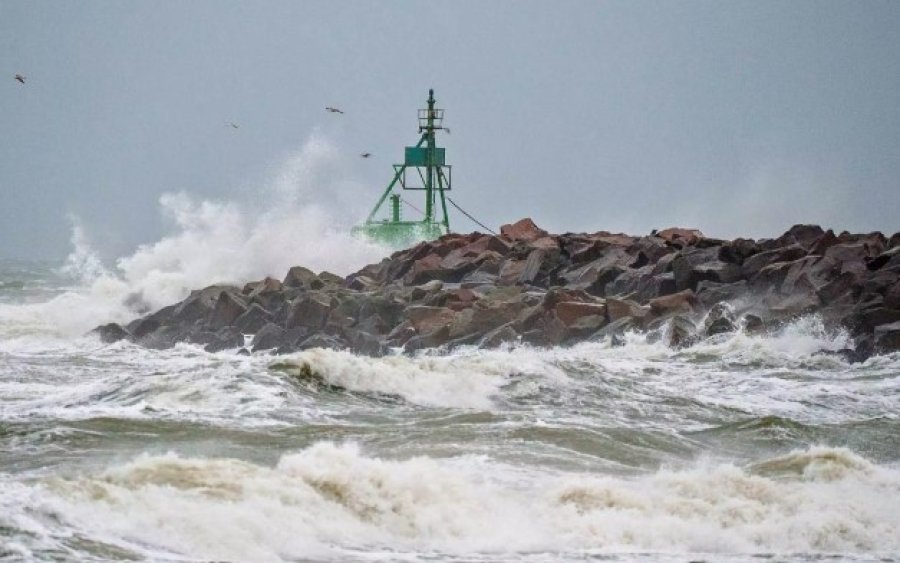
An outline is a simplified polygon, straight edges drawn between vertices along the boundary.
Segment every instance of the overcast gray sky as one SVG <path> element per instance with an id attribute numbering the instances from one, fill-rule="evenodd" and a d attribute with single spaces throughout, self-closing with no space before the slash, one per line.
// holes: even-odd
<path id="1" fill-rule="evenodd" d="M 365 186 L 373 204 L 405 146 L 417 140 L 415 112 L 433 86 L 453 134 L 444 139 L 454 171 L 454 199 L 492 226 L 528 215 L 552 231 L 621 230 L 636 234 L 673 225 L 698 227 L 713 236 L 772 236 L 799 222 L 817 222 L 836 229 L 897 231 L 900 227 L 900 1 L 833 2 L 333 2 L 53 2 L 0 0 L 0 257 L 62 257 L 69 251 L 70 214 L 79 218 L 104 251 L 115 256 L 159 237 L 166 229 L 157 205 L 161 193 L 181 192 L 216 201 L 250 201 L 264 193 L 258 185 L 315 132 L 345 157 L 329 190 L 345 181 Z M 453 226 L 466 233 L 475 227 L 458 215 Z M 324 112 L 326 104 L 345 109 L 343 117 Z M 25 86 L 12 79 L 17 72 L 28 77 Z M 376 155 L 367 161 L 356 156 L 365 150 Z"/>

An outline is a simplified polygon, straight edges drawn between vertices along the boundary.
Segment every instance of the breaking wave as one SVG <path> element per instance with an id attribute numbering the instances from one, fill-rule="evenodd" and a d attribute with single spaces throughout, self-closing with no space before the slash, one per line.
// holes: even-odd
<path id="1" fill-rule="evenodd" d="M 73 538 L 81 538 L 80 549 L 88 552 L 115 549 L 143 557 L 179 556 L 234 560 L 277 561 L 311 557 L 342 559 L 358 553 L 505 554 L 544 552 L 549 554 L 645 552 L 676 553 L 890 553 L 900 549 L 900 472 L 873 464 L 847 450 L 817 448 L 763 461 L 748 469 L 720 463 L 626 478 L 522 470 L 479 456 L 394 460 L 367 456 L 356 445 L 325 442 L 282 457 L 274 468 L 226 458 L 205 459 L 146 455 L 98 472 L 21 484 L 0 484 L 0 524 L 32 531 L 33 543 L 13 546 L 24 557 L 46 549 L 72 549 Z"/>
<path id="2" fill-rule="evenodd" d="M 164 194 L 160 199 L 161 211 L 171 224 L 171 232 L 158 241 L 140 247 L 131 255 L 117 259 L 114 267 L 106 268 L 90 246 L 88 231 L 73 218 L 72 250 L 62 271 L 76 283 L 71 290 L 42 304 L 0 306 L 0 336 L 41 332 L 66 336 L 78 335 L 103 322 L 130 320 L 139 314 L 182 300 L 190 290 L 218 283 L 239 284 L 269 275 L 280 278 L 291 266 L 302 264 L 317 271 L 327 270 L 342 275 L 380 259 L 387 252 L 381 247 L 354 238 L 349 234 L 350 224 L 365 214 L 360 205 L 369 200 L 361 186 L 348 180 L 342 172 L 345 163 L 339 151 L 324 138 L 313 134 L 295 154 L 289 156 L 256 193 L 252 203 L 198 201 L 184 193 Z"/>

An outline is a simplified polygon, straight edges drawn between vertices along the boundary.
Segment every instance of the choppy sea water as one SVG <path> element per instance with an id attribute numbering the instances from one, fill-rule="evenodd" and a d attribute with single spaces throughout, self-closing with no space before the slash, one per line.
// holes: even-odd
<path id="1" fill-rule="evenodd" d="M 819 351 L 842 348 L 847 335 L 826 333 L 815 318 L 802 319 L 769 336 L 724 335 L 679 352 L 634 334 L 619 348 L 600 341 L 554 350 L 520 347 L 374 359 L 318 349 L 284 357 L 210 354 L 190 345 L 157 352 L 122 343 L 107 345 L 70 329 L 78 318 L 97 313 L 98 302 L 84 297 L 49 264 L 0 261 L 0 560 L 33 561 L 889 561 L 900 559 L 900 355 L 877 357 L 853 366 Z"/>

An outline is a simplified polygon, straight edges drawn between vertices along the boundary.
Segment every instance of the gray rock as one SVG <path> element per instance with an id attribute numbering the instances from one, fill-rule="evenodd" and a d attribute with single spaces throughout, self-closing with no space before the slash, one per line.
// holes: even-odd
<path id="1" fill-rule="evenodd" d="M 287 318 L 285 326 L 287 328 L 303 327 L 310 330 L 316 330 L 322 328 L 329 316 L 332 305 L 332 298 L 326 294 L 319 292 L 309 292 L 306 296 L 299 299 L 295 304 L 291 305 Z"/>
<path id="2" fill-rule="evenodd" d="M 252 334 L 256 334 L 262 327 L 271 322 L 273 317 L 271 313 L 259 305 L 254 303 L 239 317 L 235 320 L 234 325 L 241 333 Z"/>
<path id="3" fill-rule="evenodd" d="M 874 328 L 874 344 L 877 350 L 881 352 L 893 352 L 900 351 L 900 322 L 892 322 L 894 323 L 880 325 Z"/>
<path id="4" fill-rule="evenodd" d="M 132 336 L 127 330 L 117 323 L 111 323 L 97 327 L 90 332 L 97 335 L 103 343 L 113 343 L 122 340 L 128 340 L 132 338 Z"/>
<path id="5" fill-rule="evenodd" d="M 225 290 L 221 292 L 214 306 L 207 319 L 207 325 L 213 328 L 217 328 L 234 325 L 235 321 L 246 312 L 247 307 L 243 300 L 236 296 L 235 292 Z"/>
<path id="6" fill-rule="evenodd" d="M 312 271 L 301 266 L 293 266 L 288 272 L 283 282 L 284 287 L 312 290 L 320 289 L 324 286 L 324 282 Z"/>

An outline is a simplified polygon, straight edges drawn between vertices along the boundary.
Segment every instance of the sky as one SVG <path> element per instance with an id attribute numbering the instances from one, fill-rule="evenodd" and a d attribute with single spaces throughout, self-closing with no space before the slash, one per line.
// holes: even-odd
<path id="1" fill-rule="evenodd" d="M 57 2 L 0 0 L 0 258 L 61 258 L 69 252 L 73 224 L 80 224 L 106 257 L 121 256 L 164 235 L 172 226 L 159 206 L 163 194 L 187 194 L 195 200 L 265 205 L 272 179 L 312 138 L 328 147 L 333 162 L 311 182 L 324 201 L 335 201 L 333 191 L 347 191 L 356 204 L 330 210 L 339 224 L 361 221 L 390 179 L 391 167 L 417 139 L 416 113 L 433 87 L 453 134 L 440 138 L 453 169 L 453 199 L 491 228 L 528 216 L 550 232 L 617 231 L 639 234 L 671 226 L 697 227 L 711 237 L 776 236 L 795 223 L 818 223 L 839 231 L 900 231 L 900 1 L 701 2 L 499 1 L 412 2 L 330 1 Z M 451 211 L 453 230 L 469 232 L 478 227 Z M 344 115 L 325 112 L 328 105 L 342 108 Z"/>

